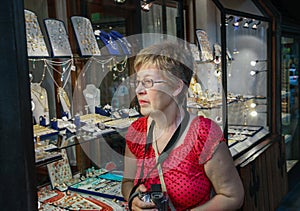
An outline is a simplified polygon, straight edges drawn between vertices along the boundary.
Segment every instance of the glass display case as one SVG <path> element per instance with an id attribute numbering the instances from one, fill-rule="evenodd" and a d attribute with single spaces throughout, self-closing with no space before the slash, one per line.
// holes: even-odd
<path id="1" fill-rule="evenodd" d="M 194 78 L 195 85 L 191 84 L 193 92 L 190 93 L 189 106 L 192 111 L 196 112 L 200 115 L 205 115 L 215 120 L 223 129 L 228 141 L 232 155 L 236 156 L 254 146 L 259 140 L 270 132 L 270 91 L 269 87 L 271 86 L 270 75 L 271 70 L 270 65 L 270 19 L 250 1 L 196 1 L 196 10 L 201 8 L 202 13 L 196 13 L 196 20 L 195 41 L 200 52 L 198 58 L 196 70 Z"/>
<path id="2" fill-rule="evenodd" d="M 62 32 L 63 20 L 45 18 L 45 29 L 48 33 L 51 53 L 56 58 L 30 58 L 32 73 L 39 88 L 49 81 L 54 85 L 49 87 L 52 93 L 49 98 L 58 102 L 62 111 L 59 115 L 54 106 L 49 106 L 50 113 L 46 117 L 38 118 L 39 127 L 34 127 L 35 131 L 37 167 L 42 171 L 47 166 L 48 174 L 52 188 L 61 189 L 67 188 L 72 191 L 87 193 L 95 196 L 91 189 L 100 184 L 99 175 L 90 179 L 91 185 L 86 179 L 90 173 L 94 175 L 97 169 L 108 169 L 123 172 L 124 135 L 128 127 L 139 115 L 134 103 L 135 97 L 130 81 L 132 70 L 131 59 L 141 48 L 167 37 L 185 37 L 186 40 L 193 39 L 195 43 L 189 43 L 195 59 L 194 74 L 189 88 L 188 99 L 188 108 L 191 112 L 210 118 L 220 125 L 228 142 L 232 156 L 236 158 L 257 144 L 264 137 L 271 132 L 270 123 L 270 70 L 270 19 L 251 1 L 232 1 L 206 0 L 194 2 L 192 11 L 201 10 L 201 13 L 196 13 L 192 24 L 182 25 L 181 21 L 189 22 L 189 16 L 182 16 L 192 9 L 183 8 L 182 1 L 156 1 L 148 12 L 140 11 L 141 35 L 125 36 L 131 27 L 129 23 L 138 22 L 130 12 L 142 9 L 138 6 L 132 7 L 126 4 L 114 6 L 126 8 L 119 14 L 115 11 L 109 14 L 111 2 L 84 1 L 81 15 L 70 15 L 70 19 L 65 21 L 68 30 L 63 30 L 65 40 L 69 34 L 72 54 L 63 59 L 55 55 L 53 41 L 57 41 L 58 47 L 62 36 L 56 33 Z M 36 106 L 47 95 L 37 95 Z M 67 174 L 69 181 L 61 181 L 60 174 Z M 55 168 L 60 164 L 66 171 L 61 172 Z M 60 138 L 48 139 L 51 134 Z M 67 164 L 60 161 L 68 157 Z M 40 77 L 40 70 L 47 71 Z M 191 33 L 191 25 L 195 28 Z M 43 78 L 39 82 L 36 78 Z M 41 184 L 46 183 L 42 179 Z"/>

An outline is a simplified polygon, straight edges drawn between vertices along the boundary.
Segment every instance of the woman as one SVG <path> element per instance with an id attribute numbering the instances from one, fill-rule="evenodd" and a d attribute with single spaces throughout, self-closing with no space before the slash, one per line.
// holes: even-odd
<path id="1" fill-rule="evenodd" d="M 136 94 L 140 107 L 140 111 L 143 116 L 131 125 L 126 136 L 126 143 L 124 177 L 122 184 L 122 194 L 127 201 L 131 210 L 155 209 L 162 210 L 153 200 L 148 201 L 141 197 L 141 193 L 151 193 L 152 184 L 161 184 L 163 195 L 163 199 L 167 199 L 168 209 L 177 210 L 235 210 L 242 206 L 244 195 L 243 185 L 235 167 L 230 153 L 223 137 L 220 127 L 210 119 L 188 113 L 185 106 L 186 96 L 192 75 L 192 55 L 185 48 L 173 43 L 164 43 L 151 46 L 142 50 L 136 57 L 134 64 L 136 72 Z M 212 187 L 215 194 L 211 197 Z"/>

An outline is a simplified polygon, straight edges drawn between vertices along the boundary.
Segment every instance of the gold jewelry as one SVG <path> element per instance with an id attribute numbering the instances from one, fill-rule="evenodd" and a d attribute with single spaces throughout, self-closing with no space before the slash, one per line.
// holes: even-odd
<path id="1" fill-rule="evenodd" d="M 66 92 L 62 87 L 58 87 L 57 95 L 58 101 L 61 101 L 62 98 L 65 102 L 68 108 L 70 109 L 71 106 L 70 101 Z"/>
<path id="2" fill-rule="evenodd" d="M 44 112 L 48 112 L 49 111 L 47 103 L 47 99 L 43 92 L 44 91 L 42 87 L 41 88 L 40 84 L 38 84 L 34 87 L 37 87 L 41 90 L 39 91 L 37 90 L 32 87 L 31 90 L 31 92 L 35 97 L 39 103 L 43 108 L 44 110 Z"/>
<path id="3" fill-rule="evenodd" d="M 127 67 L 127 56 L 126 56 L 123 61 L 120 62 L 115 64 L 112 69 L 114 71 L 120 72 L 120 73 L 125 71 Z M 119 68 L 120 66 L 120 70 Z"/>

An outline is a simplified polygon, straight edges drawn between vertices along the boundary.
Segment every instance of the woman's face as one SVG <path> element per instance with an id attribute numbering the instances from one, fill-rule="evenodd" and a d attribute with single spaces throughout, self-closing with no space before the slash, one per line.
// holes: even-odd
<path id="1" fill-rule="evenodd" d="M 136 80 L 139 82 L 136 88 L 136 93 L 142 115 L 147 116 L 151 113 L 157 111 L 163 111 L 169 107 L 171 103 L 175 103 L 172 95 L 175 89 L 170 86 L 170 82 L 165 79 L 161 73 L 161 70 L 159 70 L 154 66 L 143 66 L 136 72 Z M 142 82 L 146 83 L 151 84 L 151 79 L 153 82 L 153 86 L 149 88 L 145 88 Z"/>

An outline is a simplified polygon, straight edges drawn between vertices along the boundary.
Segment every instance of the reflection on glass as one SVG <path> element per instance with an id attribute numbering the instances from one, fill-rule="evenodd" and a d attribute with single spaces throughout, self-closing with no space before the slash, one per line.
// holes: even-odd
<path id="1" fill-rule="evenodd" d="M 281 114 L 282 122 L 282 133 L 285 139 L 286 149 L 286 157 L 289 163 L 295 160 L 299 160 L 299 136 L 297 131 L 299 131 L 298 125 L 299 115 L 299 83 L 298 79 L 299 73 L 299 40 L 293 37 L 282 37 L 281 42 L 281 50 L 282 48 L 281 57 L 282 62 L 281 65 L 281 71 L 282 79 L 281 88 L 282 86 L 281 95 L 281 106 L 282 110 Z"/>

